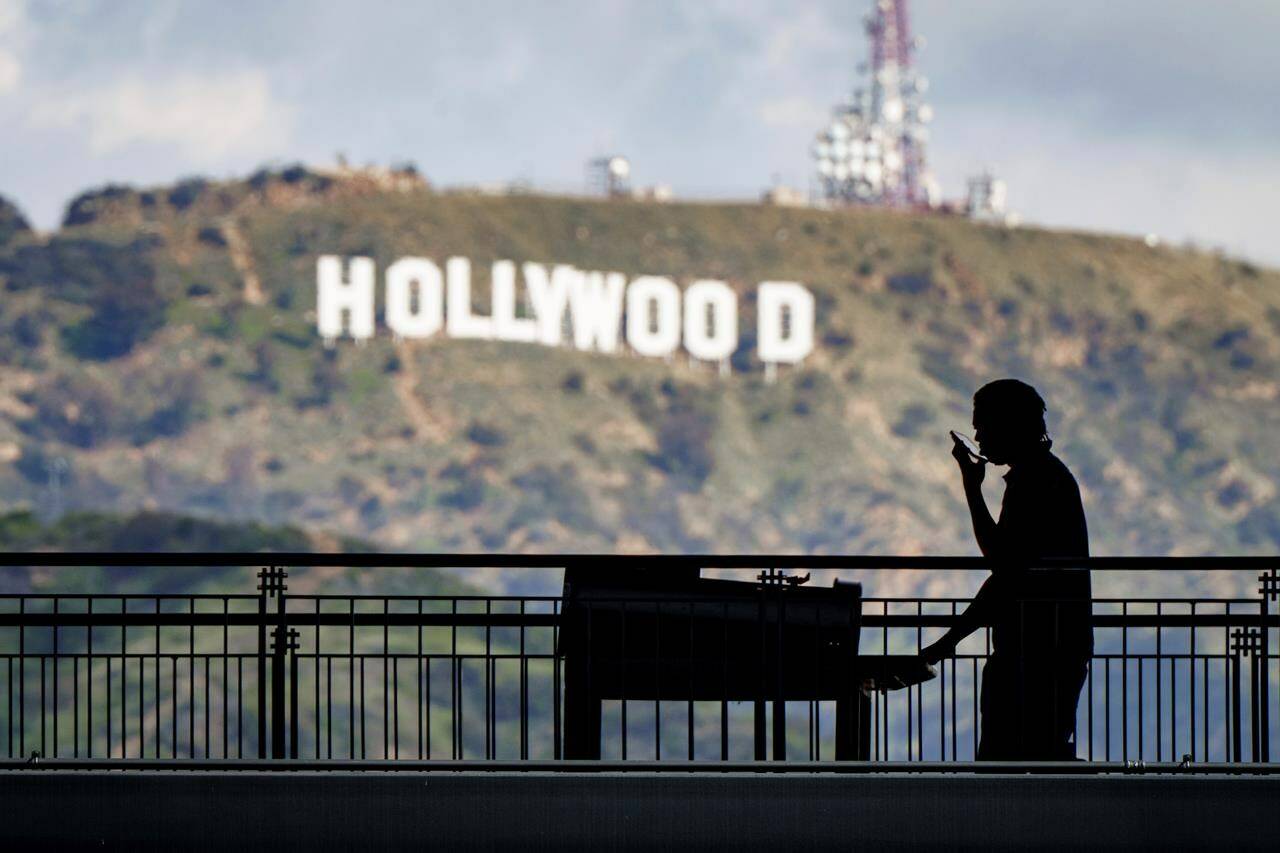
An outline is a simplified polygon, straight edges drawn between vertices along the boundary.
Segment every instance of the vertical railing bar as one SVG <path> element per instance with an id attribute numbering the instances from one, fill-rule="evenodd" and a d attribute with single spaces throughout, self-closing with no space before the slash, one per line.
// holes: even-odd
<path id="1" fill-rule="evenodd" d="M 620 603 L 620 613 L 619 640 L 622 658 L 620 669 L 621 694 L 620 709 L 620 723 L 621 733 L 620 754 L 621 760 L 625 761 L 628 757 L 628 731 L 627 672 L 630 662 L 627 655 L 627 602 L 624 598 Z"/>
<path id="2" fill-rule="evenodd" d="M 383 703 L 383 752 L 381 756 L 385 759 L 390 757 L 389 726 L 390 722 L 389 715 L 389 664 L 388 660 L 389 650 L 389 598 L 383 598 L 383 650 L 382 665 L 383 687 L 382 695 Z"/>
<path id="3" fill-rule="evenodd" d="M 14 721 L 13 702 L 14 698 L 13 683 L 13 659 L 10 655 L 6 657 L 7 678 L 6 682 L 7 688 L 6 692 L 7 702 L 6 730 L 8 745 L 7 754 L 9 758 L 14 758 Z M 79 730 L 77 725 L 77 737 Z"/>
<path id="4" fill-rule="evenodd" d="M 73 757 L 79 758 L 79 664 L 80 656 L 76 654 L 73 658 Z M 9 716 L 6 717 L 6 727 L 11 733 L 12 713 L 12 668 L 10 662 L 8 679 L 6 683 L 10 702 Z M 10 736 L 10 757 L 12 757 L 12 740 Z"/>
<path id="5" fill-rule="evenodd" d="M 257 659 L 257 722 L 258 757 L 264 760 L 267 756 L 267 686 L 266 664 L 267 642 L 266 638 L 268 570 L 266 568 L 257 575 L 260 579 L 258 605 L 259 609 Z"/>
<path id="6" fill-rule="evenodd" d="M 1155 642 L 1156 712 L 1155 711 L 1156 725 L 1155 741 L 1156 745 L 1156 761 L 1161 761 L 1163 756 L 1163 722 L 1162 717 L 1163 711 L 1162 680 L 1162 628 L 1159 622 L 1162 612 L 1162 602 L 1156 601 L 1156 612 L 1157 620 Z"/>
<path id="7" fill-rule="evenodd" d="M 924 689 L 924 684 L 922 681 L 916 688 L 916 754 L 917 760 L 923 761 L 925 745 L 924 732 L 923 707 L 925 702 Z M 917 648 L 917 655 L 923 647 L 923 629 L 920 623 L 923 615 L 923 601 L 917 598 L 917 626 L 916 630 Z"/>
<path id="8" fill-rule="evenodd" d="M 114 758 L 113 733 L 113 693 L 111 656 L 109 650 L 104 653 L 103 657 L 106 668 L 105 686 L 104 688 L 106 700 L 106 730 L 107 740 L 105 757 L 109 759 Z M 43 683 L 42 685 L 42 722 L 43 720 Z M 43 747 L 43 730 L 42 732 L 42 749 Z"/>
<path id="9" fill-rule="evenodd" d="M 171 720 L 171 758 L 176 760 L 179 740 L 178 735 L 178 684 L 177 673 L 179 656 L 175 653 L 171 658 L 171 703 L 172 707 Z"/>
<path id="10" fill-rule="evenodd" d="M 1189 752 L 1193 763 L 1196 759 L 1196 685 L 1195 668 L 1197 652 L 1195 617 L 1197 603 L 1193 600 L 1190 604 L 1191 623 L 1189 637 L 1190 652 L 1189 659 Z"/>
<path id="11" fill-rule="evenodd" d="M 693 762 L 695 755 L 694 730 L 694 708 L 695 668 L 694 660 L 695 638 L 694 603 L 691 599 L 688 604 L 690 651 L 689 676 L 690 696 L 687 709 L 688 746 L 687 759 Z"/>
<path id="12" fill-rule="evenodd" d="M 1094 675 L 1095 661 L 1091 659 L 1088 664 L 1087 675 L 1087 737 L 1088 741 L 1087 760 L 1094 761 Z"/>
<path id="13" fill-rule="evenodd" d="M 655 654 L 654 663 L 655 685 L 654 718 L 655 750 L 654 761 L 661 761 L 661 731 L 662 727 L 661 708 L 661 698 L 660 667 L 658 663 L 661 659 L 662 605 L 661 600 L 655 600 Z"/>
<path id="14" fill-rule="evenodd" d="M 332 672 L 333 656 L 330 654 L 325 656 L 325 709 L 326 757 L 331 760 L 333 756 L 333 683 Z M 319 659 L 317 659 L 317 678 L 319 678 Z M 317 728 L 317 749 L 319 742 L 319 732 Z"/>
<path id="15" fill-rule="evenodd" d="M 1128 626 L 1127 622 L 1128 608 L 1127 602 L 1122 602 L 1122 617 L 1124 621 L 1121 628 L 1122 636 L 1121 677 L 1121 718 L 1122 760 L 1127 761 L 1129 744 L 1128 739 L 1128 666 L 1129 662 L 1128 645 Z"/>
<path id="16" fill-rule="evenodd" d="M 947 663 L 944 657 L 938 664 L 938 761 L 947 761 Z M 951 760 L 955 762 L 955 753 L 952 752 Z M 955 693 L 955 685 L 952 685 L 952 693 Z M 956 659 L 952 658 L 952 668 Z"/>
<path id="17" fill-rule="evenodd" d="M 1206 653 L 1202 660 L 1203 704 L 1203 761 L 1210 761 L 1209 730 L 1210 704 L 1209 667 L 1209 660 L 1210 656 Z"/>
<path id="18" fill-rule="evenodd" d="M 1259 759 L 1261 748 L 1261 735 L 1259 723 L 1261 705 L 1258 687 L 1260 682 L 1259 664 L 1260 660 L 1260 650 L 1253 646 L 1250 655 L 1250 683 L 1249 681 L 1251 734 L 1250 743 L 1250 760 L 1256 763 Z M 1247 635 L 1252 635 L 1253 631 L 1245 628 Z"/>
<path id="19" fill-rule="evenodd" d="M 1170 699 L 1169 703 L 1170 715 L 1169 727 L 1170 733 L 1170 760 L 1176 761 L 1180 758 L 1177 747 L 1177 667 L 1178 659 L 1176 655 L 1170 657 Z"/>
<path id="20" fill-rule="evenodd" d="M 451 737 L 452 757 L 455 761 L 460 759 L 462 752 L 460 733 L 461 729 L 460 712 L 460 668 L 457 656 L 457 621 L 455 617 L 451 622 L 451 652 L 450 656 L 451 666 Z M 451 613 L 456 617 L 457 611 L 457 598 L 451 600 Z"/>
<path id="21" fill-rule="evenodd" d="M 1223 639 L 1224 645 L 1223 662 L 1224 734 L 1224 755 L 1228 761 L 1239 760 L 1239 749 L 1232 751 L 1232 746 L 1238 736 L 1237 727 L 1233 727 L 1234 719 L 1234 709 L 1238 707 L 1238 703 L 1233 703 L 1231 691 L 1235 669 L 1232 664 L 1230 629 L 1229 625 L 1224 625 L 1223 632 Z M 1231 611 L 1230 603 L 1225 603 L 1224 614 L 1230 617 Z"/>
<path id="22" fill-rule="evenodd" d="M 299 744 L 300 740 L 300 689 L 299 678 L 301 639 L 301 630 L 286 628 L 282 625 L 282 633 L 286 638 L 286 647 L 289 663 L 289 734 L 288 757 L 295 760 L 300 758 Z"/>
<path id="23" fill-rule="evenodd" d="M 1271 632 L 1266 622 L 1269 612 L 1269 604 L 1271 592 L 1264 578 L 1271 579 L 1275 577 L 1274 570 L 1259 578 L 1261 595 L 1260 612 L 1264 620 L 1260 630 L 1261 635 L 1260 654 L 1261 676 L 1258 688 L 1260 699 L 1261 733 L 1261 761 L 1270 763 L 1271 757 L 1270 742 L 1271 726 L 1270 701 L 1270 640 Z"/>
<path id="24" fill-rule="evenodd" d="M 1111 697 L 1111 658 L 1109 654 L 1104 660 L 1104 674 L 1105 712 L 1104 716 L 1105 724 L 1105 751 L 1104 760 L 1111 761 L 1111 718 L 1112 714 Z"/>
<path id="25" fill-rule="evenodd" d="M 47 747 L 47 718 L 46 673 L 48 656 L 42 653 L 39 657 L 40 661 L 40 715 L 39 719 L 40 739 L 40 752 L 42 756 L 48 754 Z M 110 692 L 108 688 L 108 701 L 110 698 Z"/>
<path id="26" fill-rule="evenodd" d="M 86 757 L 93 758 L 93 627 L 90 623 L 86 628 Z M 25 723 L 23 716 L 25 701 L 23 696 L 25 683 L 25 628 L 20 626 L 20 654 L 24 655 L 20 660 L 20 739 L 21 743 L 20 756 L 25 758 Z M 93 598 L 87 598 L 87 614 L 93 614 Z M 19 598 L 19 613 L 24 612 L 25 598 Z"/>
<path id="27" fill-rule="evenodd" d="M 366 655 L 362 654 L 359 658 L 359 685 L 360 707 L 360 755 L 362 760 L 367 759 L 367 730 L 366 721 L 367 717 L 366 696 L 366 686 L 365 669 Z"/>
<path id="28" fill-rule="evenodd" d="M 188 717 L 189 727 L 189 736 L 188 755 L 193 760 L 195 756 L 195 721 L 194 717 L 196 708 L 195 693 L 196 688 L 195 665 L 195 645 L 194 641 L 195 627 L 194 621 L 195 597 L 190 597 L 189 602 L 189 614 L 192 618 L 189 628 L 189 711 Z"/>
<path id="29" fill-rule="evenodd" d="M 809 703 L 809 761 L 820 760 L 821 712 L 819 701 L 821 695 L 819 669 L 822 663 L 823 605 L 821 600 L 816 600 L 815 605 L 815 623 L 813 633 L 813 667 L 811 671 L 811 697 Z M 860 741 L 860 731 L 854 734 Z M 860 726 L 863 721 L 859 719 Z"/>
<path id="30" fill-rule="evenodd" d="M 137 658 L 139 679 L 138 688 L 138 720 L 139 742 L 139 758 L 145 758 L 147 741 L 145 727 L 146 714 L 145 703 L 146 657 L 140 644 Z M 155 702 L 158 706 L 159 698 L 159 687 L 157 683 L 155 693 Z M 154 757 L 160 759 L 158 749 Z"/>
<path id="31" fill-rule="evenodd" d="M 58 757 L 59 747 L 59 734 L 58 730 L 59 716 L 59 666 L 58 662 L 59 654 L 59 627 L 57 617 L 59 606 L 59 599 L 54 597 L 53 604 L 54 623 L 52 627 L 53 645 L 52 651 L 53 657 L 53 750 L 52 757 Z"/>
<path id="32" fill-rule="evenodd" d="M 399 748 L 398 744 L 399 724 L 399 717 L 398 712 L 399 708 L 398 695 L 398 668 L 399 656 L 391 656 L 393 700 L 392 705 L 393 709 L 392 724 L 394 728 L 394 735 L 392 740 L 395 760 L 399 760 Z"/>
<path id="33" fill-rule="evenodd" d="M 971 726 L 974 756 L 976 761 L 978 751 L 979 741 L 978 737 L 979 727 L 979 698 L 980 694 L 979 685 L 979 671 L 977 657 L 971 657 L 973 690 L 972 703 L 973 708 L 972 713 L 973 724 Z"/>
<path id="34" fill-rule="evenodd" d="M 418 740 L 418 759 L 422 760 L 424 756 L 423 730 L 425 709 L 423 703 L 423 628 L 421 617 L 423 613 L 423 600 L 419 597 L 417 601 L 417 613 L 419 617 L 419 624 L 415 626 L 417 652 L 416 671 L 417 681 L 416 700 L 417 704 L 416 721 Z"/>
<path id="35" fill-rule="evenodd" d="M 121 596 L 121 608 L 122 616 L 120 653 L 121 653 L 121 680 L 120 690 L 121 698 L 120 721 L 121 757 L 128 758 L 127 749 L 127 678 L 128 672 L 127 649 L 127 627 L 126 620 L 122 618 L 127 612 L 127 600 L 126 596 Z"/>
<path id="36" fill-rule="evenodd" d="M 561 658 L 558 634 L 559 636 L 560 619 L 556 618 L 555 622 L 552 627 L 552 658 L 553 680 L 552 698 L 553 710 L 552 718 L 553 730 L 553 759 L 559 761 L 562 756 L 562 724 L 561 707 L 562 693 Z M 552 603 L 553 613 L 557 618 L 560 614 L 562 601 L 558 600 Z"/>
<path id="37" fill-rule="evenodd" d="M 5 677 L 5 700 L 8 705 L 8 713 L 6 713 L 4 721 L 5 733 L 9 740 L 9 757 L 13 759 L 13 657 L 6 653 L 5 660 L 5 670 L 9 673 Z M 79 702 L 76 706 L 76 735 L 79 739 Z M 79 758 L 79 742 L 76 746 L 76 757 Z M 79 680 L 77 675 L 76 684 L 78 690 Z M 23 630 L 20 624 L 18 630 Z M 76 658 L 78 664 L 79 658 Z"/>
<path id="38" fill-rule="evenodd" d="M 205 756 L 206 759 L 210 758 L 211 740 L 210 701 L 210 688 L 211 684 L 210 675 L 211 658 L 207 654 L 204 658 L 204 676 L 205 680 L 204 685 L 204 734 Z"/>
<path id="39" fill-rule="evenodd" d="M 959 684 L 957 671 L 958 657 L 953 655 L 951 659 L 952 680 L 951 703 L 951 752 L 953 761 L 958 760 L 957 743 L 958 734 L 957 697 Z M 957 604 L 953 601 L 950 608 L 953 624 L 957 614 Z"/>
<path id="40" fill-rule="evenodd" d="M 422 665 L 422 706 L 426 707 L 424 726 L 426 730 L 426 757 L 430 762 L 431 754 L 431 657 L 429 653 Z"/>
<path id="41" fill-rule="evenodd" d="M 486 598 L 484 603 L 486 616 L 484 632 L 485 642 L 484 673 L 484 695 L 485 707 L 484 722 L 485 754 L 486 760 L 493 760 L 494 756 L 493 734 L 496 722 L 493 718 L 493 700 L 494 686 L 492 676 L 491 618 L 492 612 L 491 605 L 492 599 Z"/>
<path id="42" fill-rule="evenodd" d="M 1241 656 L 1239 651 L 1234 651 L 1230 658 L 1232 699 L 1231 704 L 1232 736 L 1232 761 L 1239 762 L 1243 759 L 1242 741 L 1241 700 Z"/>
<path id="43" fill-rule="evenodd" d="M 161 635 L 158 617 L 161 611 L 161 599 L 158 595 L 154 600 L 154 611 L 157 616 L 157 622 L 154 633 L 155 652 L 154 663 L 155 701 L 155 757 L 158 761 L 162 756 L 161 749 L 162 707 L 161 697 L 162 691 L 160 654 L 161 650 Z M 90 672 L 90 686 L 92 683 L 92 673 Z M 90 613 L 92 609 L 92 601 L 90 601 Z"/>
<path id="44" fill-rule="evenodd" d="M 884 749 L 884 761 L 890 761 L 890 740 L 889 736 L 890 722 L 890 701 L 887 691 L 882 698 L 883 713 L 882 717 Z M 882 627 L 882 653 L 888 654 L 890 650 L 889 641 L 889 633 L 887 619 Z M 908 689 L 907 693 L 908 715 L 908 730 L 910 730 L 911 719 L 910 710 L 910 693 Z M 889 606 L 888 600 L 882 602 L 882 615 L 887 617 Z M 908 760 L 910 760 L 910 740 L 908 735 Z"/>
<path id="45" fill-rule="evenodd" d="M 315 742 L 315 755 L 318 760 L 321 756 L 321 700 L 320 691 L 321 679 L 322 641 L 320 620 L 321 612 L 321 600 L 317 597 L 314 602 L 314 608 L 315 622 L 313 635 L 314 657 L 314 724 L 313 735 Z M 331 727 L 331 719 L 329 723 Z"/>
<path id="46" fill-rule="evenodd" d="M 1136 656 L 1137 670 L 1138 696 L 1137 731 L 1137 746 L 1138 760 L 1145 760 L 1145 715 L 1144 668 L 1145 656 L 1140 653 Z"/>
<path id="47" fill-rule="evenodd" d="M 222 755 L 224 759 L 229 758 L 229 720 L 229 665 L 230 661 L 229 650 L 229 598 L 224 596 L 222 600 L 224 620 L 223 624 L 222 661 Z"/>
<path id="48" fill-rule="evenodd" d="M 529 713 L 528 702 L 528 660 L 526 656 L 526 626 L 522 617 L 519 632 L 519 676 L 520 680 L 519 709 L 520 760 L 528 760 L 528 717 Z M 519 602 L 519 614 L 523 617 L 526 612 L 526 600 L 522 597 Z"/>
<path id="49" fill-rule="evenodd" d="M 729 645 L 729 625 L 728 600 L 724 598 L 721 602 L 722 639 L 721 667 L 722 673 L 720 711 L 720 752 L 722 761 L 728 761 L 729 745 L 728 681 Z"/>
<path id="50" fill-rule="evenodd" d="M 349 669 L 348 686 L 349 711 L 348 716 L 348 744 L 349 758 L 354 759 L 355 755 L 355 674 L 356 670 L 355 657 L 355 598 L 348 599 L 350 621 L 348 651 L 348 665 Z"/>

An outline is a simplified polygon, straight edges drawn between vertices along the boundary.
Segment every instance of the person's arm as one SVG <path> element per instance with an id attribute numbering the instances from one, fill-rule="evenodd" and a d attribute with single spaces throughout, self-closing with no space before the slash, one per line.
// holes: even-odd
<path id="1" fill-rule="evenodd" d="M 966 498 L 971 517 L 977 543 L 983 555 L 990 558 L 1000 554 L 998 526 L 991 514 L 982 492 L 982 463 L 977 463 L 978 473 L 975 480 L 969 475 L 964 475 L 964 486 Z"/>
<path id="2" fill-rule="evenodd" d="M 977 543 L 984 556 L 989 558 L 1000 555 L 998 527 L 989 510 L 981 489 L 985 474 L 985 461 L 975 459 L 960 440 L 953 438 L 954 444 L 952 454 L 960 468 L 965 494 L 971 517 Z M 988 605 L 993 596 L 995 573 L 988 577 L 966 609 L 958 615 L 957 623 L 938 640 L 921 650 L 921 656 L 931 663 L 953 655 L 957 644 L 983 624 L 989 610 Z"/>
<path id="3" fill-rule="evenodd" d="M 921 650 L 920 656 L 930 663 L 935 663 L 942 659 L 954 655 L 957 645 L 970 634 L 987 623 L 992 601 L 998 594 L 999 583 L 996 575 L 989 575 L 964 611 L 957 616 L 957 622 L 938 640 Z"/>
<path id="4" fill-rule="evenodd" d="M 977 543 L 984 557 L 996 557 L 999 550 L 997 524 L 990 512 L 982 492 L 986 461 L 980 458 L 975 459 L 969 450 L 960 439 L 953 434 L 953 442 L 952 455 L 960 469 L 966 500 L 970 513 Z"/>

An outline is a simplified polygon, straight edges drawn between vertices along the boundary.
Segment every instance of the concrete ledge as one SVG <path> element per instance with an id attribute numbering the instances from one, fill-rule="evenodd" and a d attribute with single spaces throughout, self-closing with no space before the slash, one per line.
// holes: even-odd
<path id="1" fill-rule="evenodd" d="M 927 846 L 955 849 L 1144 847 L 1274 849 L 1280 844 L 1280 778 L 1236 776 L 867 776 L 739 774 L 331 773 L 60 771 L 0 771 L 0 845 L 7 849 L 77 846 L 184 849 L 217 848 L 336 849 L 360 847 L 572 849 L 801 847 L 888 849 Z"/>

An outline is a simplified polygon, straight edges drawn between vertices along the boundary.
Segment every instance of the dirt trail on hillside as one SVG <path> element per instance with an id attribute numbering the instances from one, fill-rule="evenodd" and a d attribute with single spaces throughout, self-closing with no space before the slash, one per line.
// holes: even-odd
<path id="1" fill-rule="evenodd" d="M 449 424 L 430 411 L 417 393 L 418 375 L 415 349 L 413 344 L 406 340 L 399 340 L 396 345 L 401 368 L 395 375 L 393 383 L 394 391 L 418 437 L 428 439 L 437 443 L 442 443 L 448 438 Z"/>
<path id="2" fill-rule="evenodd" d="M 242 280 L 242 296 L 249 305 L 262 305 L 266 298 L 248 246 L 235 221 L 229 218 L 221 221 L 221 230 L 226 241 L 233 265 Z"/>

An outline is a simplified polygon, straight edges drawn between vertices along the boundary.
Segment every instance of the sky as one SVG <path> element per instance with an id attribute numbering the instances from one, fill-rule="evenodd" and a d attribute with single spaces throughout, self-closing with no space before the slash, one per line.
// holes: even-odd
<path id="1" fill-rule="evenodd" d="M 438 185 L 525 181 L 552 190 L 581 190 L 586 160 L 608 152 L 628 155 L 637 184 L 669 184 L 678 197 L 753 196 L 776 180 L 804 189 L 811 178 L 810 144 L 834 106 L 853 88 L 868 46 L 860 24 L 871 0 L 474 0 L 451 2 L 172 0 L 0 0 L 0 194 L 16 202 L 40 228 L 55 227 L 69 198 L 102 183 L 163 184 L 188 175 L 235 177 L 265 164 L 332 164 L 340 151 L 353 163 L 413 163 Z M 928 42 L 919 59 L 936 113 L 929 156 L 947 197 L 961 198 L 966 176 L 988 167 L 1009 183 L 1011 207 L 1029 223 L 1163 237 L 1280 266 L 1274 209 L 1280 185 L 1280 2 L 1262 0 L 913 0 L 914 26 Z"/>

